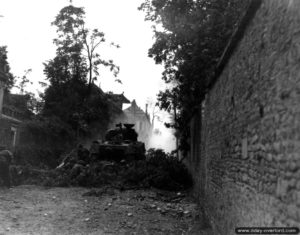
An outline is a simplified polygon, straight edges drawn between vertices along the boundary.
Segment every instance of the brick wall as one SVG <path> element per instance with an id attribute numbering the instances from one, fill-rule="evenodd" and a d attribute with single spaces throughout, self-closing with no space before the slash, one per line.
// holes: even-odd
<path id="1" fill-rule="evenodd" d="M 215 234 L 229 235 L 234 233 L 234 228 L 238 226 L 300 226 L 300 13 L 300 0 L 264 0 L 262 4 L 249 24 L 243 37 L 238 44 L 221 74 L 205 99 L 204 113 L 201 122 L 201 113 L 196 114 L 191 123 L 192 143 L 192 152 L 189 160 L 196 184 L 195 188 L 201 203 L 205 208 L 214 228 Z"/>

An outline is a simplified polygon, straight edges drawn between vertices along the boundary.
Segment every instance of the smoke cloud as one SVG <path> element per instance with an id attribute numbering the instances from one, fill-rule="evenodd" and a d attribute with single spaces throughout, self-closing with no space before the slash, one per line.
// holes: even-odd
<path id="1" fill-rule="evenodd" d="M 149 141 L 148 146 L 150 148 L 158 148 L 162 149 L 166 152 L 170 152 L 176 149 L 176 142 L 174 134 L 172 129 L 168 128 L 167 128 L 163 125 L 159 125 L 159 127 L 154 128 L 153 132 Z"/>

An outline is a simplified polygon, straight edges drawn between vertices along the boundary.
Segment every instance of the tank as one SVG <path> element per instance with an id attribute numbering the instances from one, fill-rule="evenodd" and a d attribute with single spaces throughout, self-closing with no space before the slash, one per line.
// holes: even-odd
<path id="1" fill-rule="evenodd" d="M 145 159 L 145 144 L 137 140 L 139 136 L 133 128 L 135 124 L 126 124 L 118 123 L 115 129 L 108 130 L 105 135 L 105 139 L 103 143 L 99 144 L 99 151 L 98 158 L 101 160 L 108 160 L 118 161 L 127 160 L 125 161 L 141 160 Z"/>

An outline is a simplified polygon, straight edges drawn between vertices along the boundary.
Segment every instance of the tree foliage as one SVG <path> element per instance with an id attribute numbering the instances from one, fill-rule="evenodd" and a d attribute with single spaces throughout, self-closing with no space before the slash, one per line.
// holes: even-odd
<path id="1" fill-rule="evenodd" d="M 7 47 L 5 46 L 0 46 L 0 66 L 4 73 L 5 73 L 6 77 L 5 84 L 6 89 L 9 90 L 13 87 L 14 83 L 14 77 L 12 73 L 10 72 L 10 68 L 7 58 L 8 60 L 7 53 Z"/>
<path id="2" fill-rule="evenodd" d="M 209 81 L 213 74 L 219 59 L 233 31 L 236 26 L 241 13 L 246 5 L 247 1 L 233 0 L 145 0 L 139 9 L 145 11 L 145 20 L 153 22 L 155 41 L 153 45 L 149 50 L 149 56 L 153 58 L 157 64 L 164 64 L 164 70 L 161 78 L 168 84 L 170 84 L 169 88 L 159 93 L 158 98 L 160 108 L 164 109 L 174 114 L 174 123 L 168 126 L 175 127 L 181 134 L 183 139 L 187 139 L 188 123 L 193 111 L 200 103 L 204 99 Z"/>
<path id="3" fill-rule="evenodd" d="M 99 76 L 99 66 L 109 67 L 112 72 L 117 75 L 119 68 L 114 64 L 112 60 L 104 60 L 97 51 L 99 46 L 106 41 L 103 33 L 96 29 L 91 30 L 86 28 L 85 23 L 85 12 L 83 8 L 70 5 L 61 9 L 52 24 L 57 28 L 57 38 L 53 40 L 57 48 L 55 57 L 44 64 L 44 72 L 50 84 L 45 90 L 43 116 L 56 116 L 70 125 L 77 134 L 88 134 L 91 130 L 91 123 L 98 122 L 104 126 L 108 125 L 110 114 L 109 105 L 105 96 L 101 90 L 93 84 L 94 80 Z"/>
<path id="4" fill-rule="evenodd" d="M 86 27 L 84 19 L 85 17 L 85 13 L 84 8 L 70 5 L 61 9 L 52 24 L 57 27 L 58 38 L 54 39 L 54 42 L 57 47 L 57 55 L 61 56 L 60 61 L 54 61 L 57 63 L 61 63 L 65 66 L 66 74 L 80 76 L 84 78 L 88 74 L 88 78 L 87 78 L 89 86 L 96 80 L 99 75 L 99 67 L 100 65 L 111 68 L 110 69 L 116 77 L 119 71 L 119 67 L 114 64 L 113 60 L 104 60 L 96 50 L 99 49 L 100 45 L 106 42 L 104 33 L 96 29 L 91 30 Z M 109 44 L 118 47 L 120 47 L 113 43 Z"/>
<path id="5" fill-rule="evenodd" d="M 16 77 L 15 82 L 15 87 L 19 89 L 20 94 L 22 94 L 22 95 L 26 93 L 26 88 L 28 84 L 32 84 L 32 83 L 28 77 L 28 76 L 32 71 L 32 69 L 27 69 L 26 71 L 25 69 L 23 76 L 19 77 Z"/>

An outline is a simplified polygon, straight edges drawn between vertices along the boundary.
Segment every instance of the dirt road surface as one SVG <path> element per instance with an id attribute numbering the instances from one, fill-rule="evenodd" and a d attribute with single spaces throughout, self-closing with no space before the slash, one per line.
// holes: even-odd
<path id="1" fill-rule="evenodd" d="M 52 188 L 24 185 L 8 189 L 0 188 L 0 234 L 115 234 L 197 234 L 202 235 L 211 234 L 205 228 L 206 226 L 199 215 L 196 204 L 191 200 L 179 193 L 168 193 L 155 190 L 133 190 L 121 191 L 111 188 L 98 189 L 78 188 Z"/>

